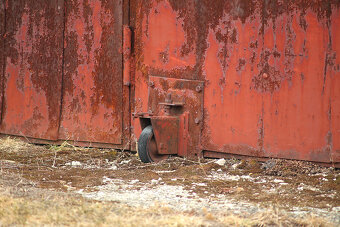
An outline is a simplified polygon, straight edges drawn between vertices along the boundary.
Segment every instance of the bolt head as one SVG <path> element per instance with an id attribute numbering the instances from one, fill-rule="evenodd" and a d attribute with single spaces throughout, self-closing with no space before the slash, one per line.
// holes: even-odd
<path id="1" fill-rule="evenodd" d="M 153 81 L 150 81 L 149 83 L 149 87 L 152 87 L 152 89 L 155 85 Z"/>
<path id="2" fill-rule="evenodd" d="M 262 77 L 265 79 L 266 79 L 270 76 L 266 73 L 263 73 Z"/>

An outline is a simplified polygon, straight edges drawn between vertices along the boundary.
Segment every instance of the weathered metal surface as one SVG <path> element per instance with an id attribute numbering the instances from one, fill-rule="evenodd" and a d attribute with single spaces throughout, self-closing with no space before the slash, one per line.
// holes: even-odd
<path id="1" fill-rule="evenodd" d="M 5 2 L 6 1 L 2 0 L 0 2 L 0 123 L 1 125 L 2 113 L 1 115 L 2 109 L 3 90 L 3 82 L 5 65 L 4 64 L 4 49 L 5 45 L 4 41 L 5 35 Z"/>
<path id="2" fill-rule="evenodd" d="M 168 116 L 159 116 L 157 117 L 151 117 L 151 122 L 155 138 L 157 145 L 157 150 L 159 154 L 176 154 L 178 153 L 179 131 L 179 119 L 178 117 Z"/>
<path id="3" fill-rule="evenodd" d="M 207 150 L 206 155 L 229 154 L 309 160 L 319 162 L 340 162 L 340 13 L 340 2 L 336 0 L 287 1 L 279 0 L 215 0 L 186 1 L 168 0 L 106 0 L 39 1 L 21 0 L 15 1 L 1 0 L 0 5 L 0 79 L 1 133 L 19 135 L 50 140 L 58 139 L 118 145 L 126 149 L 141 132 L 138 118 L 130 119 L 131 107 L 136 115 L 145 113 L 149 116 L 178 116 L 180 128 L 187 125 L 188 135 L 188 149 L 179 149 L 178 154 L 182 156 L 200 155 L 202 150 Z M 130 27 L 134 36 L 130 41 Z M 177 140 L 181 143 L 182 135 Z M 130 123 L 132 127 L 130 139 Z"/>
<path id="4" fill-rule="evenodd" d="M 148 113 L 154 116 L 175 116 L 179 117 L 185 113 L 189 113 L 188 120 L 189 134 L 187 140 L 188 147 L 185 154 L 179 152 L 179 155 L 190 156 L 198 155 L 199 147 L 203 118 L 203 95 L 204 83 L 200 81 L 169 78 L 149 76 L 149 88 Z"/>
<path id="5" fill-rule="evenodd" d="M 340 28 L 340 12 L 339 8 L 334 8 L 332 11 L 332 15 L 330 19 L 331 23 L 329 29 L 331 36 L 329 37 L 332 41 L 329 47 L 331 50 L 330 60 L 328 64 L 327 63 L 327 68 L 330 72 L 326 79 L 329 84 L 330 88 L 330 105 L 328 114 L 330 122 L 330 134 L 327 141 L 332 151 L 331 157 L 331 161 L 340 162 Z"/>
<path id="6" fill-rule="evenodd" d="M 130 78 L 131 60 L 131 31 L 129 27 L 130 26 L 125 25 L 123 28 L 123 56 L 124 60 L 123 75 L 123 85 L 126 86 L 130 86 L 131 82 L 130 83 Z"/>
<path id="7" fill-rule="evenodd" d="M 329 30 L 327 27 L 327 18 L 318 18 L 318 15 L 308 8 L 302 16 L 300 11 L 285 11 L 274 19 L 268 19 L 265 34 L 265 50 L 268 55 L 268 59 L 266 62 L 273 72 L 268 73 L 269 77 L 265 80 L 273 78 L 270 84 L 275 83 L 275 91 L 264 95 L 263 107 L 264 137 L 264 145 L 263 149 L 266 156 L 282 157 L 287 158 L 326 162 L 330 161 L 332 149 L 330 145 L 331 135 L 330 128 L 332 123 L 329 113 L 331 107 L 330 80 L 330 73 L 327 67 L 328 55 L 330 55 L 329 42 Z M 274 52 L 280 53 L 280 56 L 274 54 Z"/>
<path id="8" fill-rule="evenodd" d="M 28 0 L 12 1 L 6 0 L 6 16 L 5 20 L 6 24 L 5 47 L 5 73 L 3 79 L 3 93 L 1 133 L 19 135 L 23 136 L 47 139 L 56 139 L 57 137 L 59 123 L 61 88 L 62 59 L 63 25 L 63 0 L 57 0 L 45 1 L 41 0 L 33 1 Z"/>
<path id="9" fill-rule="evenodd" d="M 60 139 L 97 142 L 118 144 L 122 143 L 122 123 L 123 112 L 122 101 L 123 97 L 122 80 L 122 0 L 111 0 L 107 1 L 93 0 L 89 1 L 83 0 L 66 1 L 65 48 L 64 58 L 65 64 L 64 69 L 62 115 L 60 130 Z"/>
<path id="10" fill-rule="evenodd" d="M 132 1 L 132 19 L 135 32 L 135 102 L 134 111 L 139 112 L 147 112 L 150 105 L 154 108 L 159 101 L 152 92 L 147 93 L 150 75 L 164 77 L 164 82 L 173 78 L 200 80 L 205 81 L 204 94 L 204 126 L 199 143 L 194 145 L 202 150 L 209 150 L 232 154 L 309 160 L 319 162 L 340 162 L 339 148 L 340 144 L 339 65 L 339 22 L 340 2 L 336 0 L 320 1 L 279 1 L 253 0 L 213 1 L 170 1 L 148 0 L 143 2 Z M 134 126 L 135 134 L 140 134 L 136 120 Z M 189 134 L 193 135 L 190 129 L 191 121 L 189 127 Z"/>
<path id="11" fill-rule="evenodd" d="M 262 93 L 253 88 L 254 84 L 253 76 L 260 73 L 261 50 L 263 45 L 261 33 L 261 12 L 260 7 L 251 1 L 249 6 L 243 4 L 232 6 L 226 5 L 224 10 L 214 29 L 210 29 L 207 38 L 207 46 L 204 68 L 205 78 L 208 82 L 205 91 L 204 104 L 205 102 L 205 126 L 202 143 L 205 150 L 210 150 L 243 155 L 247 155 L 260 156 L 261 149 L 263 141 L 262 122 Z M 250 7 L 242 10 L 252 14 L 249 17 L 241 18 L 233 16 L 244 7 Z"/>

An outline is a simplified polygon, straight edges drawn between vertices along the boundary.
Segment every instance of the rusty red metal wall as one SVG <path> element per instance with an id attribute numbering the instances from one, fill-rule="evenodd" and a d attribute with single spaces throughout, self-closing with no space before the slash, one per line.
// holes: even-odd
<path id="1" fill-rule="evenodd" d="M 46 139 L 57 139 L 59 122 L 61 89 L 61 85 L 63 42 L 63 2 L 62 0 L 44 1 L 37 1 L 22 0 L 18 1 L 6 1 L 6 14 L 5 23 L 6 29 L 4 55 L 5 55 L 5 66 L 3 78 L 3 94 L 1 132 L 4 133 Z"/>
<path id="2" fill-rule="evenodd" d="M 65 44 L 64 68 L 62 116 L 60 130 L 60 138 L 65 140 L 88 141 L 118 144 L 122 144 L 122 99 L 123 95 L 122 82 L 122 1 L 107 1 L 93 0 L 89 1 L 81 0 L 76 0 L 72 1 L 65 1 L 66 5 Z"/>
<path id="3" fill-rule="evenodd" d="M 328 115 L 330 123 L 329 135 L 327 138 L 328 144 L 331 151 L 331 161 L 335 161 L 339 162 L 340 158 L 340 28 L 340 12 L 339 8 L 336 8 L 331 15 L 329 26 L 329 31 L 328 38 L 329 42 L 327 56 L 326 55 L 327 63 L 327 70 L 325 70 L 327 73 L 324 78 L 327 82 L 327 88 L 330 87 L 330 103 Z"/>
<path id="4" fill-rule="evenodd" d="M 122 48 L 123 0 L 110 0 L 106 1 L 94 0 L 78 0 L 66 1 L 62 0 L 40 1 L 25 0 L 11 1 L 1 1 L 0 10 L 0 31 L 1 37 L 0 42 L 1 54 L 0 58 L 1 74 L 1 133 L 45 140 L 71 140 L 79 142 L 88 142 L 93 145 L 104 146 L 110 144 L 121 145 L 127 142 L 129 130 L 125 130 L 123 136 L 123 126 L 129 125 L 129 115 L 124 113 L 124 119 L 127 123 L 123 122 L 123 101 L 129 103 L 128 90 L 122 88 Z"/>
<path id="5" fill-rule="evenodd" d="M 184 103 L 175 108 L 183 108 L 172 112 L 179 115 L 185 113 L 188 125 L 188 148 L 184 156 L 230 154 L 298 159 L 322 162 L 340 162 L 340 38 L 340 2 L 336 0 L 289 1 L 243 0 L 194 1 L 158 0 L 106 0 L 38 1 L 22 0 L 14 1 L 2 0 L 0 6 L 0 78 L 1 133 L 51 140 L 72 140 L 128 148 L 130 139 L 137 138 L 141 131 L 138 118 L 130 119 L 130 104 L 135 117 L 146 113 L 151 116 L 162 112 L 159 106 L 172 96 L 170 104 Z M 132 55 L 123 57 L 123 24 L 129 24 L 132 29 Z M 124 86 L 123 81 L 123 60 L 125 67 Z M 129 34 L 129 28 L 125 27 L 125 34 Z M 130 47 L 124 44 L 124 51 Z M 130 123 L 133 129 L 130 136 Z"/>
<path id="6" fill-rule="evenodd" d="M 187 79 L 204 81 L 204 114 L 198 146 L 201 150 L 261 157 L 275 157 L 308 160 L 320 162 L 340 162 L 339 150 L 340 138 L 339 104 L 340 88 L 339 50 L 340 2 L 335 0 L 291 1 L 240 0 L 226 1 L 195 1 L 149 0 L 147 1 L 132 1 L 132 24 L 135 30 L 135 93 L 133 109 L 135 113 L 149 112 L 150 106 L 148 100 L 150 76 L 169 78 Z M 133 123 L 135 135 L 140 135 L 139 123 L 137 118 Z"/>

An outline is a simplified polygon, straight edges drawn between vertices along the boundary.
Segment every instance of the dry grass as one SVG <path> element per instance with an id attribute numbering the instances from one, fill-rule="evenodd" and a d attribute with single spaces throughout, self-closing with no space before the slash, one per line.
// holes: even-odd
<path id="1" fill-rule="evenodd" d="M 62 144 L 58 145 L 51 145 L 49 146 L 49 150 L 56 152 L 65 151 L 86 151 L 90 149 L 86 147 L 79 147 L 75 146 L 67 141 L 64 141 Z"/>
<path id="2" fill-rule="evenodd" d="M 26 225 L 30 226 L 43 225 L 49 225 L 53 226 L 57 225 L 76 226 L 165 226 L 321 226 L 333 226 L 322 219 L 311 217 L 306 217 L 303 219 L 295 219 L 282 214 L 277 210 L 272 210 L 249 217 L 242 217 L 230 214 L 214 214 L 203 211 L 199 213 L 180 213 L 165 207 L 157 206 L 146 208 L 136 208 L 117 203 L 90 201 L 71 194 L 57 195 L 50 195 L 46 196 L 42 194 L 39 198 L 21 197 L 18 198 L 11 196 L 0 195 L 0 225 L 8 226 L 11 225 Z"/>
<path id="3" fill-rule="evenodd" d="M 112 203 L 105 203 L 85 200 L 81 198 L 69 196 L 49 198 L 48 200 L 41 199 L 17 198 L 0 196 L 0 220 L 3 225 L 27 225 L 31 226 L 40 225 L 46 225 L 91 226 L 95 225 L 106 226 L 178 226 L 199 225 L 203 224 L 204 219 L 193 216 L 175 213 L 167 209 L 158 207 L 146 209 L 136 208 L 132 208 L 122 204 Z"/>
<path id="4" fill-rule="evenodd" d="M 9 153 L 17 153 L 27 149 L 33 146 L 33 145 L 19 139 L 8 137 L 4 138 L 1 138 L 0 141 L 0 150 L 5 151 Z"/>

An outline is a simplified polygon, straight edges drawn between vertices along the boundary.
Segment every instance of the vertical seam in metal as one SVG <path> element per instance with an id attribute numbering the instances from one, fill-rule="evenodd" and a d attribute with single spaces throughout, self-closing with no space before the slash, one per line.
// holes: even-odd
<path id="1" fill-rule="evenodd" d="M 329 90 L 329 131 L 330 137 L 327 142 L 327 146 L 329 147 L 330 157 L 330 161 L 334 166 L 334 160 L 333 155 L 335 154 L 335 150 L 333 148 L 333 139 L 332 128 L 333 130 L 332 123 L 332 89 L 330 85 Z M 329 51 L 331 54 L 333 49 L 332 44 L 332 19 L 331 21 L 332 11 L 330 1 L 329 3 L 328 1 L 331 12 L 331 13 L 327 19 L 327 26 L 329 39 L 328 43 L 327 52 Z M 327 70 L 325 69 L 324 81 L 323 86 L 323 92 L 324 92 L 326 80 L 326 76 Z M 332 71 L 330 77 L 332 78 Z M 326 62 L 328 62 L 327 58 L 326 57 Z M 332 82 L 331 80 L 330 83 Z"/>
<path id="2" fill-rule="evenodd" d="M 121 96 L 121 118 L 121 125 L 122 129 L 121 134 L 121 140 L 122 148 L 124 148 L 124 108 L 124 51 L 122 51 L 121 56 Z M 122 0 L 121 3 L 121 13 L 122 11 L 121 18 L 121 47 L 123 50 L 124 40 L 124 0 Z M 113 87 L 113 84 L 112 85 Z"/>
<path id="3" fill-rule="evenodd" d="M 126 144 L 130 151 L 131 147 L 131 106 L 130 102 L 131 96 L 130 94 L 131 90 L 131 86 L 129 86 L 128 89 L 127 96 L 128 94 L 128 99 L 124 102 L 122 102 L 122 123 L 121 121 L 122 127 L 122 135 L 121 140 L 122 148 L 125 149 Z M 130 23 L 130 2 L 129 0 L 125 0 L 127 3 L 126 5 L 123 0 L 122 3 L 122 9 L 121 7 L 122 13 L 122 17 L 121 36 L 122 38 L 121 43 L 121 47 L 123 48 L 125 40 L 124 39 L 124 19 L 126 15 L 123 14 L 127 11 L 125 11 L 124 7 L 128 7 L 127 12 L 127 19 L 126 23 L 129 27 Z M 124 92 L 125 88 L 124 83 L 124 60 L 125 62 L 124 55 L 124 50 L 122 53 L 122 60 L 121 64 L 122 68 L 122 90 L 121 90 L 123 99 L 124 101 Z M 125 122 L 125 118 L 124 107 L 123 105 L 127 100 L 128 108 L 127 108 L 129 119 L 128 117 L 128 122 Z M 126 131 L 125 128 L 128 127 L 127 131 L 128 135 L 125 135 Z M 127 137 L 128 139 L 129 140 L 125 141 Z M 131 71 L 130 73 L 129 77 L 130 75 L 131 77 Z M 131 51 L 131 47 L 130 45 L 130 49 Z M 131 32 L 130 35 L 132 34 Z"/>
<path id="4" fill-rule="evenodd" d="M 60 104 L 59 121 L 57 135 L 56 141 L 57 140 L 59 139 L 59 134 L 61 125 L 62 117 L 63 102 L 64 90 L 64 73 L 65 55 L 65 39 L 66 21 L 66 1 L 68 0 L 64 0 L 63 3 L 63 23 L 62 42 L 62 65 L 61 70 L 62 68 L 61 77 L 61 87 Z"/>
<path id="5" fill-rule="evenodd" d="M 131 84 L 131 69 L 130 72 L 130 76 L 129 74 L 130 80 L 130 84 L 128 92 L 128 120 L 127 124 L 128 130 L 128 134 L 127 138 L 129 138 L 127 142 L 129 143 L 128 147 L 130 151 L 131 149 L 131 143 L 132 145 L 131 136 L 131 111 L 132 113 L 131 104 Z M 127 13 L 128 13 L 127 19 L 127 23 L 130 29 L 130 59 L 132 55 L 132 40 L 133 42 L 132 35 L 132 30 L 130 27 L 130 0 L 126 0 L 128 1 L 127 7 L 128 7 Z M 130 64 L 130 70 L 131 68 L 131 63 Z M 131 62 L 131 58 L 130 61 Z"/>
<path id="6" fill-rule="evenodd" d="M 262 89 L 261 98 L 262 103 L 260 104 L 262 105 L 261 110 L 261 123 L 260 127 L 261 127 L 260 137 L 261 143 L 261 147 L 259 147 L 261 153 L 264 153 L 264 90 L 264 86 L 263 79 L 261 79 L 262 84 L 261 85 Z M 262 22 L 261 34 L 262 44 L 261 57 L 263 56 L 263 53 L 265 45 L 264 39 L 265 27 L 265 22 L 264 22 L 266 14 L 266 4 L 264 0 L 262 3 L 261 24 Z M 262 61 L 262 60 L 260 57 L 260 61 Z"/>
<path id="7" fill-rule="evenodd" d="M 202 136 L 205 125 L 205 117 L 204 108 L 205 102 L 204 104 L 204 99 L 205 91 L 204 93 L 205 88 L 205 84 L 203 81 L 202 97 L 201 112 L 202 110 L 201 123 L 199 137 L 198 143 L 200 144 L 198 145 L 199 149 L 197 154 L 199 157 L 200 158 L 204 158 L 203 146 L 202 141 Z"/>
<path id="8" fill-rule="evenodd" d="M 1 89 L 2 94 L 1 101 L 1 109 L 0 124 L 2 124 L 4 112 L 4 105 L 5 97 L 4 99 L 5 93 L 4 89 L 5 87 L 4 83 L 5 79 L 6 61 L 6 54 L 5 50 L 6 44 L 5 45 L 6 40 L 7 28 L 7 17 L 6 13 L 7 6 L 6 8 L 7 2 L 8 1 L 4 0 L 4 16 L 3 39 L 3 47 L 2 45 L 3 54 L 2 59 L 3 57 L 3 65 L 2 72 L 3 74 L 1 80 Z"/>

